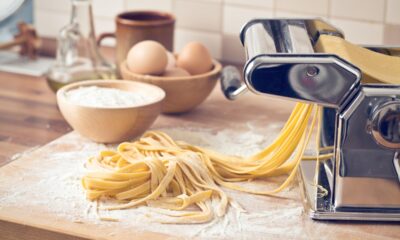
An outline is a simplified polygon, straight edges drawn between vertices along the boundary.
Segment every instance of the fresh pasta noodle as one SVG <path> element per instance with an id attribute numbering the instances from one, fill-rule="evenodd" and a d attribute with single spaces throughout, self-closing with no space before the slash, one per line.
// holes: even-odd
<path id="1" fill-rule="evenodd" d="M 153 207 L 166 216 L 168 220 L 159 220 L 166 223 L 202 223 L 224 215 L 229 205 L 242 211 L 241 206 L 227 196 L 221 187 L 227 188 L 259 195 L 274 195 L 287 187 L 294 178 L 320 112 L 320 107 L 311 104 L 297 103 L 287 122 L 274 142 L 262 151 L 252 156 L 245 158 L 225 155 L 180 141 L 175 141 L 166 134 L 159 131 L 152 131 L 145 133 L 138 141 L 121 143 L 116 150 L 101 151 L 99 155 L 88 160 L 86 165 L 89 171 L 82 179 L 82 184 L 89 200 L 94 200 L 104 197 L 110 197 L 117 200 L 119 204 L 108 206 L 103 206 L 99 208 L 110 210 L 131 208 L 144 204 Z M 237 182 L 277 176 L 287 174 L 287 179 L 276 189 L 269 191 L 259 191 L 241 187 Z M 317 157 L 319 161 L 329 156 Z"/>

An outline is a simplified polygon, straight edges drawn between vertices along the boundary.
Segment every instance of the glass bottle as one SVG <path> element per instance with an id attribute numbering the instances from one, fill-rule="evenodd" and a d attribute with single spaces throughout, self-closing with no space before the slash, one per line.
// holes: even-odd
<path id="1" fill-rule="evenodd" d="M 58 44 L 56 56 L 56 63 L 49 71 L 47 75 L 47 80 L 48 84 L 53 91 L 56 91 L 63 86 L 69 83 L 83 80 L 106 79 L 115 79 L 115 67 L 104 59 L 100 53 L 97 46 L 94 28 L 91 0 L 72 0 L 72 6 L 71 19 L 69 24 L 61 29 L 57 40 Z"/>

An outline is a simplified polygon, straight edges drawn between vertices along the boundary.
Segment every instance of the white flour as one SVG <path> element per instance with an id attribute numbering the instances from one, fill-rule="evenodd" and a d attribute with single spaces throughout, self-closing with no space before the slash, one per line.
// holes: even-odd
<path id="1" fill-rule="evenodd" d="M 125 107 L 139 105 L 146 103 L 153 99 L 148 96 L 135 91 L 135 93 L 118 89 L 112 88 L 106 88 L 94 86 L 90 86 L 88 87 L 82 87 L 70 90 L 65 93 L 66 98 L 71 102 L 78 105 L 92 107 Z"/>
<path id="2" fill-rule="evenodd" d="M 62 152 L 51 152 L 46 159 L 38 159 L 37 169 L 30 169 L 25 176 L 13 176 L 19 178 L 18 182 L 9 183 L 14 187 L 10 189 L 0 189 L 0 208 L 20 207 L 21 203 L 34 209 L 39 207 L 52 214 L 56 214 L 58 218 L 75 222 L 88 223 L 110 226 L 119 226 L 114 229 L 138 229 L 188 238 L 197 237 L 207 239 L 217 238 L 230 239 L 249 239 L 258 238 L 273 239 L 279 237 L 293 239 L 305 239 L 304 233 L 301 226 L 303 208 L 299 200 L 299 194 L 297 189 L 287 189 L 281 194 L 290 199 L 281 199 L 247 194 L 225 189 L 228 194 L 248 211 L 244 213 L 240 213 L 231 207 L 223 218 L 217 218 L 211 222 L 206 224 L 184 225 L 162 224 L 152 221 L 161 216 L 150 208 L 144 206 L 132 209 L 96 212 L 96 206 L 85 198 L 83 190 L 80 184 L 80 178 L 85 172 L 83 165 L 88 157 L 95 155 L 107 146 L 87 141 L 83 146 L 76 146 L 77 138 L 81 138 L 75 133 L 71 133 L 64 141 L 71 145 L 71 150 Z M 268 138 L 265 133 L 258 133 L 251 131 L 238 135 L 235 131 L 225 130 L 214 133 L 210 130 L 202 129 L 161 129 L 177 140 L 183 140 L 191 144 L 209 148 L 227 154 L 247 156 L 260 150 L 271 142 L 277 134 L 277 129 L 270 129 L 266 132 L 272 132 Z M 280 182 L 276 180 L 266 183 L 254 182 L 244 184 L 256 189 L 270 189 L 278 186 Z M 120 220 L 117 222 L 108 222 L 99 220 L 99 216 Z M 109 237 L 118 236 L 118 231 L 109 233 Z"/>

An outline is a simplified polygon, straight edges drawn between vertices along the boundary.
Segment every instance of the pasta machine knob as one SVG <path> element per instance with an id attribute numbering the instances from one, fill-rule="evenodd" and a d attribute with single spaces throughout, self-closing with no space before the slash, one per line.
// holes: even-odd
<path id="1" fill-rule="evenodd" d="M 371 133 L 377 143 L 385 147 L 392 149 L 400 149 L 400 100 L 395 100 L 384 103 L 380 106 L 373 112 L 371 124 Z"/>
<path id="2" fill-rule="evenodd" d="M 240 73 L 238 69 L 236 67 L 232 66 L 226 66 L 222 71 L 221 77 L 221 81 L 220 82 L 222 91 L 227 99 L 231 100 L 235 100 L 236 98 L 242 94 L 247 91 L 247 89 L 246 85 L 242 82 L 241 78 L 242 78 Z"/>

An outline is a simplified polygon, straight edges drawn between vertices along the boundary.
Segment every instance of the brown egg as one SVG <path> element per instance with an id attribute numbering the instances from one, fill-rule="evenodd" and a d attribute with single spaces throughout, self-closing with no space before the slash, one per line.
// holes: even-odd
<path id="1" fill-rule="evenodd" d="M 209 52 L 206 47 L 202 44 L 198 42 L 190 42 L 183 48 L 181 52 L 178 56 L 176 66 L 187 70 L 191 75 L 195 75 L 205 73 L 211 70 L 213 65 L 211 56 Z"/>
<path id="2" fill-rule="evenodd" d="M 133 72 L 138 74 L 149 75 L 159 75 L 164 72 L 168 62 L 167 52 L 165 48 L 159 43 L 155 41 L 147 40 L 138 43 L 131 48 L 128 53 L 126 62 L 129 69 Z"/>
<path id="3" fill-rule="evenodd" d="M 166 77 L 177 77 L 190 76 L 189 72 L 184 69 L 175 67 L 173 68 L 168 69 L 164 72 L 163 76 Z"/>

